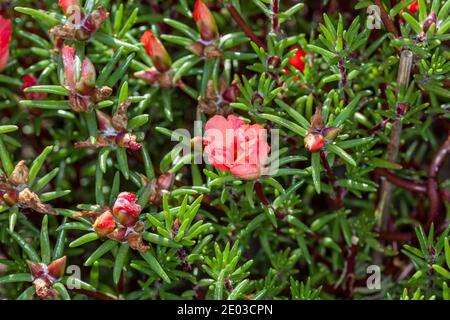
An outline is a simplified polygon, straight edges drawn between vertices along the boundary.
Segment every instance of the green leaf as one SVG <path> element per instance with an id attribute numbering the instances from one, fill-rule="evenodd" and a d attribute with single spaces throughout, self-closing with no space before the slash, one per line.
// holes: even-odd
<path id="1" fill-rule="evenodd" d="M 318 152 L 313 152 L 311 155 L 311 166 L 313 183 L 317 193 L 320 194 L 321 192 L 321 183 L 320 174 L 321 170 L 320 155 Z"/>
<path id="2" fill-rule="evenodd" d="M 97 248 L 89 257 L 85 262 L 84 265 L 88 267 L 92 265 L 93 263 L 99 259 L 105 254 L 110 251 L 118 245 L 118 242 L 114 240 L 110 239 L 108 239 Z"/>
<path id="3" fill-rule="evenodd" d="M 18 233 L 10 231 L 8 228 L 7 231 L 9 234 L 17 243 L 27 255 L 30 260 L 35 262 L 39 262 L 40 261 L 40 257 L 39 256 L 35 250 L 26 240 L 21 237 Z"/>
<path id="4" fill-rule="evenodd" d="M 120 277 L 128 255 L 129 251 L 129 245 L 126 243 L 122 243 L 119 249 L 115 258 L 115 261 L 113 271 L 113 280 L 116 285 L 119 283 Z"/>
<path id="5" fill-rule="evenodd" d="M 89 242 L 95 241 L 95 240 L 99 239 L 99 235 L 97 233 L 93 232 L 86 234 L 71 242 L 69 245 L 70 248 L 74 248 L 80 246 Z"/>
<path id="6" fill-rule="evenodd" d="M 357 165 L 355 161 L 348 153 L 338 146 L 334 144 L 327 144 L 326 147 L 327 150 L 339 156 L 339 157 L 350 165 L 352 166 L 356 166 Z"/>
<path id="7" fill-rule="evenodd" d="M 170 283 L 170 279 L 154 256 L 149 252 L 144 252 L 146 253 L 141 253 L 142 258 L 147 262 L 150 268 L 162 278 L 165 282 Z"/>
<path id="8" fill-rule="evenodd" d="M 28 184 L 32 186 L 35 179 L 43 164 L 47 157 L 53 149 L 53 146 L 47 146 L 41 153 L 33 162 L 29 171 Z"/>
<path id="9" fill-rule="evenodd" d="M 13 132 L 17 130 L 18 128 L 18 126 L 14 125 L 0 125 L 0 134 L 3 134 Z"/>
<path id="10" fill-rule="evenodd" d="M 41 226 L 40 241 L 40 246 L 42 262 L 45 264 L 49 264 L 51 259 L 51 253 L 49 236 L 48 231 L 48 215 L 44 215 Z"/>
<path id="11" fill-rule="evenodd" d="M 0 277 L 0 285 L 3 285 L 8 283 L 21 282 L 30 282 L 32 281 L 32 277 L 31 274 L 27 273 L 18 273 L 16 274 L 11 274 L 6 276 Z"/>

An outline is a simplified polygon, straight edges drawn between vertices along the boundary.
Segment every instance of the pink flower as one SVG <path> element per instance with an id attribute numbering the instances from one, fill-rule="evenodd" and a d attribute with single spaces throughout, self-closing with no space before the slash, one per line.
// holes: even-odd
<path id="1" fill-rule="evenodd" d="M 68 13 L 69 9 L 74 6 L 79 6 L 78 0 L 59 0 L 58 4 L 62 9 L 64 13 Z"/>
<path id="2" fill-rule="evenodd" d="M 141 42 L 144 46 L 147 53 L 150 57 L 154 66 L 161 73 L 165 72 L 169 70 L 172 62 L 170 57 L 165 48 L 158 38 L 157 39 L 151 31 L 145 31 L 141 38 Z"/>
<path id="3" fill-rule="evenodd" d="M 270 148 L 266 142 L 266 130 L 258 124 L 248 125 L 234 115 L 230 115 L 227 119 L 217 114 L 206 123 L 204 143 L 209 162 L 215 167 L 221 170 L 231 172 L 240 178 L 246 180 L 253 180 L 258 178 L 263 174 L 265 166 L 268 161 L 268 155 Z"/>
<path id="4" fill-rule="evenodd" d="M 141 210 L 141 206 L 137 204 L 136 205 L 137 199 L 134 194 L 127 192 L 123 192 L 118 195 L 116 202 L 113 207 L 113 212 L 114 216 L 118 219 L 121 224 L 128 227 L 131 227 L 135 225 L 139 218 L 139 214 Z"/>
<path id="5" fill-rule="evenodd" d="M 217 25 L 214 17 L 207 6 L 200 0 L 196 0 L 194 7 L 193 14 L 193 18 L 196 23 L 201 36 L 202 40 L 209 41 L 213 40 L 217 37 L 218 31 Z"/>
<path id="6" fill-rule="evenodd" d="M 42 100 L 47 98 L 47 93 L 43 92 L 24 92 L 25 89 L 36 85 L 37 84 L 37 80 L 34 76 L 30 75 L 26 75 L 22 77 L 23 84 L 20 88 L 20 89 L 24 94 L 25 98 L 31 100 Z"/>
<path id="7" fill-rule="evenodd" d="M 110 211 L 107 211 L 97 217 L 93 225 L 94 228 L 97 233 L 101 236 L 105 236 L 113 232 L 116 227 L 116 223 Z"/>
<path id="8" fill-rule="evenodd" d="M 0 15 L 0 72 L 3 71 L 7 64 L 9 56 L 9 48 L 11 40 L 12 30 L 12 25 L 11 20 L 7 19 Z"/>

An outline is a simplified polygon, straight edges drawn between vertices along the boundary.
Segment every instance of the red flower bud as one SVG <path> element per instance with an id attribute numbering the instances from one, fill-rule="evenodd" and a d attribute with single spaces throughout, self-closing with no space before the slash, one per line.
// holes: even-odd
<path id="1" fill-rule="evenodd" d="M 11 40 L 12 30 L 12 25 L 11 20 L 7 19 L 0 15 L 0 72 L 3 71 L 7 64 L 9 56 L 9 48 Z"/>
<path id="2" fill-rule="evenodd" d="M 48 266 L 48 275 L 52 277 L 55 281 L 59 279 L 64 275 L 66 266 L 67 258 L 66 256 L 65 256 L 51 262 Z"/>
<path id="3" fill-rule="evenodd" d="M 96 75 L 96 71 L 94 66 L 90 60 L 86 57 L 83 61 L 81 71 L 80 77 L 78 83 L 76 84 L 76 88 L 78 92 L 83 93 L 87 92 L 91 89 L 95 87 Z"/>
<path id="4" fill-rule="evenodd" d="M 75 63 L 75 48 L 66 45 L 62 49 L 62 60 L 64 67 L 65 85 L 69 87 L 70 88 L 75 88 L 76 84 Z"/>
<path id="5" fill-rule="evenodd" d="M 157 39 L 151 31 L 145 31 L 141 38 L 141 42 L 144 46 L 147 53 L 150 57 L 155 68 L 161 73 L 166 72 L 170 69 L 172 62 L 170 57 L 168 53 L 163 45 L 158 38 Z"/>
<path id="6" fill-rule="evenodd" d="M 209 41 L 213 40 L 217 37 L 218 31 L 217 25 L 214 17 L 206 5 L 200 0 L 196 0 L 193 13 L 193 18 L 196 23 L 201 36 L 202 40 Z"/>
<path id="7" fill-rule="evenodd" d="M 23 84 L 20 88 L 20 90 L 25 93 L 24 94 L 25 98 L 31 100 L 42 100 L 47 98 L 47 93 L 43 92 L 24 92 L 25 89 L 36 85 L 37 84 L 37 80 L 34 76 L 30 75 L 26 75 L 22 77 Z"/>
<path id="8" fill-rule="evenodd" d="M 114 216 L 118 219 L 121 224 L 128 227 L 134 226 L 138 220 L 138 217 L 141 210 L 141 206 L 136 203 L 137 199 L 135 195 L 131 193 L 127 192 L 123 192 L 118 195 L 117 199 L 113 207 L 113 212 Z"/>
<path id="9" fill-rule="evenodd" d="M 418 1 L 416 0 L 407 7 L 409 11 L 413 14 L 417 13 L 419 8 Z"/>
<path id="10" fill-rule="evenodd" d="M 72 7 L 79 6 L 78 0 L 59 0 L 58 5 L 60 6 L 64 13 L 68 13 L 69 9 Z"/>
<path id="11" fill-rule="evenodd" d="M 110 211 L 106 211 L 98 217 L 96 219 L 93 225 L 94 228 L 97 233 L 101 236 L 105 236 L 113 232 L 116 227 L 116 223 Z"/>
<path id="12" fill-rule="evenodd" d="M 316 134 L 310 133 L 304 138 L 305 148 L 312 152 L 315 152 L 319 150 L 324 146 L 325 142 L 325 141 L 322 135 L 320 134 Z"/>
<path id="13" fill-rule="evenodd" d="M 299 71 L 304 72 L 305 66 L 304 57 L 306 56 L 306 52 L 303 50 L 299 48 L 297 49 L 293 49 L 296 50 L 295 55 L 290 59 L 288 63 L 292 66 L 299 70 Z"/>

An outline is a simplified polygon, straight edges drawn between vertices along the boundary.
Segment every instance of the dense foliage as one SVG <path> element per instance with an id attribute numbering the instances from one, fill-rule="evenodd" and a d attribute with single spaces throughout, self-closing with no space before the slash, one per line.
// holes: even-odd
<path id="1" fill-rule="evenodd" d="M 450 299 L 450 226 L 450 141 L 449 82 L 450 0 L 345 1 L 341 0 L 302 1 L 114 0 L 0 0 L 0 298 L 19 299 Z M 204 146 L 207 161 L 195 161 L 196 153 L 181 153 L 185 148 L 198 150 Z M 217 137 L 228 129 L 236 130 L 229 144 Z M 279 170 L 265 171 L 268 162 Z"/>

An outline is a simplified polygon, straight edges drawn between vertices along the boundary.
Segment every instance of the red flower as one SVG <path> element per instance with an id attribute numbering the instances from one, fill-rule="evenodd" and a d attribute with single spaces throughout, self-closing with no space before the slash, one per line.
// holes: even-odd
<path id="1" fill-rule="evenodd" d="M 325 145 L 325 141 L 323 136 L 320 134 L 309 133 L 304 139 L 304 141 L 306 149 L 307 149 L 312 152 L 315 152 L 321 149 Z"/>
<path id="2" fill-rule="evenodd" d="M 416 0 L 407 7 L 409 11 L 413 14 L 417 13 L 419 9 L 418 1 Z"/>
<path id="3" fill-rule="evenodd" d="M 12 30 L 12 24 L 11 20 L 7 19 L 0 15 L 0 72 L 3 71 L 7 64 L 9 56 L 9 48 L 11 40 Z"/>
<path id="4" fill-rule="evenodd" d="M 101 236 L 105 236 L 113 232 L 116 227 L 116 223 L 110 211 L 109 210 L 97 217 L 93 225 L 94 228 L 97 233 Z"/>
<path id="5" fill-rule="evenodd" d="M 78 0 L 59 0 L 58 4 L 62 9 L 64 13 L 67 13 L 72 6 L 79 6 Z"/>
<path id="6" fill-rule="evenodd" d="M 42 263 L 34 262 L 27 260 L 27 264 L 29 268 L 32 278 L 35 289 L 36 294 L 42 299 L 50 297 L 54 297 L 57 295 L 57 291 L 52 288 L 53 284 L 64 275 L 66 264 L 67 259 L 65 256 L 53 261 L 48 265 Z"/>
<path id="7" fill-rule="evenodd" d="M 141 38 L 141 42 L 144 46 L 148 55 L 149 55 L 151 59 L 153 64 L 158 71 L 162 73 L 169 70 L 172 62 L 170 57 L 168 53 L 163 45 L 158 38 L 157 39 L 151 31 L 145 31 Z"/>
<path id="8" fill-rule="evenodd" d="M 116 202 L 113 207 L 113 212 L 114 216 L 118 219 L 121 224 L 128 227 L 134 226 L 138 220 L 138 217 L 141 210 L 141 206 L 137 204 L 136 205 L 137 199 L 134 194 L 127 192 L 123 192 L 118 195 Z"/>
<path id="9" fill-rule="evenodd" d="M 193 18 L 196 23 L 201 36 L 202 40 L 209 41 L 213 40 L 217 37 L 218 31 L 217 25 L 214 17 L 206 5 L 200 0 L 196 0 L 193 13 Z"/>
<path id="10" fill-rule="evenodd" d="M 246 180 L 251 180 L 259 178 L 264 172 L 265 167 L 268 161 L 268 155 L 270 148 L 266 142 L 266 130 L 258 124 L 248 125 L 234 115 L 230 115 L 227 119 L 220 115 L 216 115 L 207 122 L 205 128 L 205 135 L 204 142 L 206 146 L 205 151 L 208 155 L 209 162 L 215 167 L 221 170 L 231 172 L 240 178 Z"/>
<path id="11" fill-rule="evenodd" d="M 37 84 L 37 80 L 34 76 L 30 75 L 26 75 L 22 77 L 23 84 L 20 88 L 20 90 L 25 93 L 24 94 L 25 98 L 31 100 L 42 100 L 47 98 L 47 93 L 43 92 L 24 92 L 25 89 L 36 85 Z"/>
<path id="12" fill-rule="evenodd" d="M 288 61 L 289 65 L 293 66 L 294 67 L 303 73 L 305 68 L 305 66 L 304 57 L 306 56 L 306 52 L 303 50 L 299 48 L 297 49 L 293 49 L 296 50 L 295 55 Z"/>

